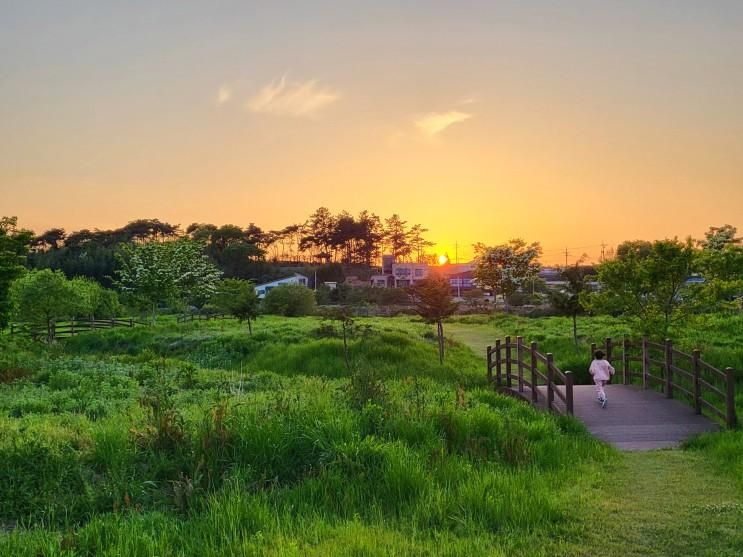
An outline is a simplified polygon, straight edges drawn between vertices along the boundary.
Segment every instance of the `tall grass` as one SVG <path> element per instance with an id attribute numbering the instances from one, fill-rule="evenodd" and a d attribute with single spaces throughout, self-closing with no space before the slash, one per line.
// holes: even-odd
<path id="1" fill-rule="evenodd" d="M 260 320 L 252 337 L 234 323 L 163 324 L 153 328 L 118 329 L 75 337 L 53 348 L 13 344 L 3 370 L 27 361 L 26 372 L 0 385 L 0 544 L 1 555 L 461 555 L 529 553 L 524 544 L 535 536 L 563 536 L 573 512 L 562 492 L 565 487 L 597 473 L 615 453 L 591 438 L 576 420 L 539 413 L 524 403 L 496 394 L 485 385 L 482 356 L 450 340 L 444 365 L 438 364 L 435 343 L 426 337 L 427 326 L 409 319 L 365 319 L 350 342 L 351 372 L 345 366 L 342 343 L 317 318 Z M 567 352 L 569 347 L 550 337 L 550 321 L 543 330 L 530 322 L 497 322 L 478 325 L 496 331 L 518 324 L 525 336 L 543 334 L 545 343 Z M 721 459 L 735 457 L 720 447 Z"/>

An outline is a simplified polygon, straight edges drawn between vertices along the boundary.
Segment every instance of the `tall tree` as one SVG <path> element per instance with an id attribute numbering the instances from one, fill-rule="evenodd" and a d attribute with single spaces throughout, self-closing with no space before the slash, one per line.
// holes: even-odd
<path id="1" fill-rule="evenodd" d="M 527 244 L 523 239 L 513 239 L 509 243 L 490 247 L 480 244 L 474 245 L 476 257 L 475 261 L 474 278 L 480 286 L 492 290 L 494 295 L 503 294 L 504 302 L 507 311 L 509 297 L 539 274 L 540 266 L 537 259 L 541 253 L 541 246 L 538 242 Z"/>
<path id="2" fill-rule="evenodd" d="M 10 309 L 9 291 L 13 281 L 23 275 L 25 271 L 24 266 L 33 234 L 29 231 L 17 229 L 17 217 L 1 217 L 0 222 L 0 331 L 7 326 Z"/>
<path id="3" fill-rule="evenodd" d="M 427 323 L 436 324 L 437 330 L 438 352 L 440 363 L 444 361 L 444 339 L 443 320 L 453 314 L 457 308 L 457 303 L 453 302 L 449 281 L 445 278 L 437 275 L 433 275 L 417 283 L 412 290 L 415 303 L 416 311 Z"/>
<path id="4" fill-rule="evenodd" d="M 726 224 L 719 227 L 710 227 L 705 234 L 705 239 L 699 242 L 700 246 L 706 250 L 717 251 L 721 251 L 730 245 L 741 245 L 743 238 L 736 236 L 737 232 L 737 228 L 729 224 Z"/>
<path id="5" fill-rule="evenodd" d="M 300 249 L 313 251 L 314 258 L 321 260 L 328 261 L 332 258 L 331 251 L 333 247 L 333 239 L 335 228 L 335 219 L 330 211 L 325 207 L 319 207 L 310 217 L 307 224 L 306 235 L 301 238 L 300 245 Z"/>
<path id="6" fill-rule="evenodd" d="M 598 279 L 602 288 L 597 292 L 584 295 L 585 305 L 594 311 L 609 313 L 622 313 L 635 319 L 639 328 L 645 332 L 658 334 L 665 338 L 671 324 L 699 308 L 701 289 L 686 285 L 687 281 L 698 269 L 697 255 L 691 241 L 682 242 L 676 239 L 656 241 L 650 244 L 649 250 L 643 245 L 641 250 L 624 244 L 617 249 L 617 257 L 598 266 Z"/>
<path id="7" fill-rule="evenodd" d="M 565 283 L 563 287 L 559 289 L 549 291 L 550 298 L 553 306 L 564 315 L 569 315 L 572 319 L 572 325 L 574 342 L 577 350 L 578 346 L 577 323 L 577 316 L 584 312 L 584 308 L 581 302 L 581 296 L 588 288 L 586 281 L 589 276 L 595 276 L 595 272 L 592 267 L 583 266 L 584 256 L 572 265 L 562 268 L 560 271 L 561 276 Z"/>
<path id="8" fill-rule="evenodd" d="M 44 270 L 32 271 L 15 281 L 11 288 L 11 298 L 16 319 L 31 324 L 45 327 L 47 342 L 53 342 L 55 335 L 55 324 L 57 320 L 66 319 L 74 315 L 76 308 L 80 307 L 80 302 L 77 297 L 77 292 L 61 271 Z"/>
<path id="9" fill-rule="evenodd" d="M 357 221 L 359 228 L 359 241 L 357 249 L 357 261 L 370 267 L 379 257 L 381 253 L 381 243 L 384 237 L 384 230 L 380 218 L 376 215 L 367 211 L 363 211 L 357 216 Z"/>
<path id="10" fill-rule="evenodd" d="M 184 238 L 176 241 L 163 243 L 124 244 L 117 254 L 120 266 L 116 283 L 118 287 L 151 313 L 153 324 L 156 319 L 158 305 L 162 303 L 179 306 L 189 303 L 201 307 L 213 294 L 222 272 L 203 253 L 203 244 Z"/>
<path id="11" fill-rule="evenodd" d="M 702 248 L 699 254 L 699 267 L 706 284 L 705 293 L 708 303 L 715 305 L 720 302 L 726 303 L 737 298 L 740 300 L 739 308 L 743 310 L 743 245 L 740 238 L 736 237 L 737 229 L 729 224 L 721 227 L 711 227 L 706 234 L 706 239 L 698 243 Z"/>
<path id="12" fill-rule="evenodd" d="M 428 229 L 419 224 L 414 224 L 409 231 L 409 242 L 412 253 L 415 253 L 416 262 L 421 263 L 425 262 L 425 253 L 426 249 L 434 245 L 434 243 L 425 239 L 423 235 L 428 232 Z"/>
<path id="13" fill-rule="evenodd" d="M 394 214 L 385 221 L 385 238 L 386 244 L 390 252 L 396 259 L 401 261 L 406 259 L 411 253 L 412 249 L 409 240 L 409 232 L 406 227 L 407 222 L 402 220 L 398 214 Z"/>
<path id="14" fill-rule="evenodd" d="M 32 245 L 35 250 L 45 251 L 50 249 L 53 250 L 58 250 L 64 245 L 66 234 L 65 230 L 61 228 L 55 228 L 48 230 L 42 234 L 33 238 Z"/>

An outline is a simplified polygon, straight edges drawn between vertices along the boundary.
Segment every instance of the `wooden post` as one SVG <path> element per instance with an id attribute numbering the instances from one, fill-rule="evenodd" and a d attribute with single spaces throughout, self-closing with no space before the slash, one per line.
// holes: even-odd
<path id="1" fill-rule="evenodd" d="M 10 333 L 11 335 L 15 333 L 15 325 L 16 324 L 12 323 L 10 325 Z"/>
<path id="2" fill-rule="evenodd" d="M 497 387 L 502 387 L 502 377 L 501 354 L 501 340 L 497 338 L 496 343 L 496 383 Z"/>
<path id="3" fill-rule="evenodd" d="M 612 348 L 613 346 L 611 337 L 607 337 L 605 340 L 605 346 L 606 358 L 607 362 L 612 363 Z"/>
<path id="4" fill-rule="evenodd" d="M 133 327 L 134 323 L 133 324 L 133 320 L 131 317 L 129 320 L 129 326 L 130 328 Z"/>
<path id="5" fill-rule="evenodd" d="M 548 410 L 552 410 L 554 397 L 553 386 L 553 380 L 554 376 L 553 367 L 553 353 L 546 353 L 547 363 L 547 406 Z"/>
<path id="6" fill-rule="evenodd" d="M 492 384 L 492 346 L 488 345 L 487 348 L 487 377 L 488 385 Z"/>
<path id="7" fill-rule="evenodd" d="M 702 413 L 701 397 L 700 374 L 700 352 L 698 349 L 694 349 L 692 353 L 693 373 L 693 392 L 695 412 L 697 415 Z"/>
<path id="8" fill-rule="evenodd" d="M 665 369 L 666 373 L 665 380 L 665 391 L 666 398 L 673 398 L 672 385 L 672 372 L 671 368 L 673 360 L 672 343 L 671 339 L 665 339 Z"/>
<path id="9" fill-rule="evenodd" d="M 518 389 L 521 394 L 524 390 L 523 371 L 523 336 L 517 336 L 517 361 L 518 383 Z"/>
<path id="10" fill-rule="evenodd" d="M 648 386 L 649 360 L 649 354 L 648 337 L 643 335 L 642 342 L 642 386 L 645 390 Z"/>
<path id="11" fill-rule="evenodd" d="M 725 369 L 726 387 L 726 418 L 727 426 L 732 429 L 736 426 L 735 390 L 734 368 L 728 367 Z"/>
<path id="12" fill-rule="evenodd" d="M 73 318 L 70 323 L 70 336 L 74 336 L 75 334 L 75 322 Z"/>
<path id="13" fill-rule="evenodd" d="M 595 357 L 595 354 L 597 346 L 596 343 L 591 343 L 590 351 L 591 350 L 590 358 L 591 362 Z"/>
<path id="14" fill-rule="evenodd" d="M 626 335 L 623 337 L 622 348 L 623 353 L 622 358 L 623 384 L 627 386 L 630 382 L 630 378 L 631 372 L 630 370 L 629 351 L 630 344 Z"/>
<path id="15" fill-rule="evenodd" d="M 511 361 L 511 337 L 507 335 L 505 339 L 506 347 L 505 345 L 506 355 L 506 384 L 508 388 L 512 387 Z"/>
<path id="16" fill-rule="evenodd" d="M 538 389 L 537 366 L 537 343 L 532 341 L 530 345 L 531 359 L 531 374 L 532 394 L 531 399 L 535 404 L 538 400 Z"/>
<path id="17" fill-rule="evenodd" d="M 574 382 L 573 373 L 570 371 L 565 371 L 565 389 L 566 405 L 567 415 L 574 415 L 573 400 L 573 386 Z"/>

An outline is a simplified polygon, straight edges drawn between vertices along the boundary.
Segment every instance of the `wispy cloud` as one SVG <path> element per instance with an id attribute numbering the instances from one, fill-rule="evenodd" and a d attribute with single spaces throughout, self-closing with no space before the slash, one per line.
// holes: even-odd
<path id="1" fill-rule="evenodd" d="M 289 81 L 286 74 L 279 79 L 265 86 L 261 90 L 248 100 L 247 105 L 248 109 L 254 112 L 278 115 L 285 115 L 301 117 L 314 117 L 324 108 L 341 98 L 341 93 L 337 90 L 324 86 L 319 85 L 317 80 L 299 81 Z"/>
<path id="2" fill-rule="evenodd" d="M 216 105 L 222 105 L 228 102 L 232 97 L 232 89 L 227 85 L 221 85 L 217 93 L 216 100 Z"/>
<path id="3" fill-rule="evenodd" d="M 471 114 L 455 110 L 444 112 L 434 112 L 423 115 L 414 119 L 414 124 L 422 133 L 431 138 L 442 132 L 452 125 L 463 122 L 473 117 Z"/>

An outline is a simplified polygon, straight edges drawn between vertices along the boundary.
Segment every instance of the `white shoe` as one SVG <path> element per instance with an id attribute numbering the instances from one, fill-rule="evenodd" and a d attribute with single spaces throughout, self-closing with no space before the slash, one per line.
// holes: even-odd
<path id="1" fill-rule="evenodd" d="M 601 400 L 601 404 L 602 408 L 606 408 L 607 404 L 607 400 L 608 399 L 604 398 Z"/>

